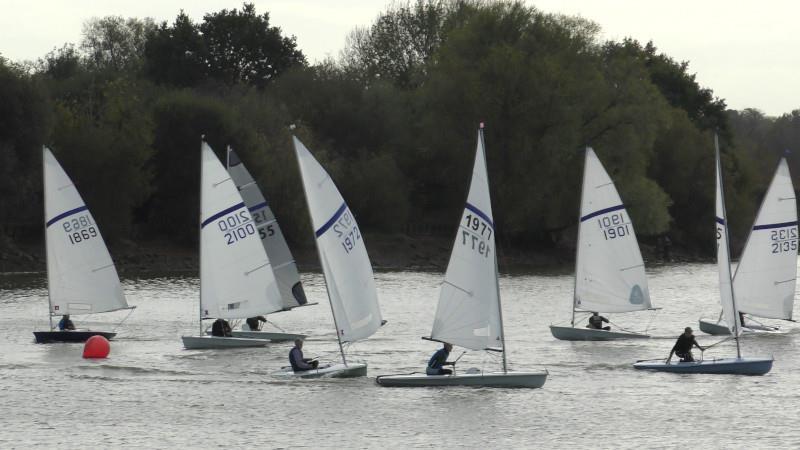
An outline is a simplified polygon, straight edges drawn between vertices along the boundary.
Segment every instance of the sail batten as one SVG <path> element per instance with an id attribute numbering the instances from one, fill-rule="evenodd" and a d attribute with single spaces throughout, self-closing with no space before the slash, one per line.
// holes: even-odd
<path id="1" fill-rule="evenodd" d="M 258 185 L 239 157 L 232 149 L 228 148 L 228 171 L 254 220 L 262 244 L 270 262 L 282 299 L 283 311 L 299 306 L 307 305 L 307 300 L 300 279 L 299 271 L 277 220 Z"/>
<path id="2" fill-rule="evenodd" d="M 646 310 L 652 308 L 644 264 L 631 220 L 613 182 L 592 149 L 587 147 L 586 151 L 577 247 L 575 292 L 573 307 L 577 310 L 612 313 Z"/>
<path id="3" fill-rule="evenodd" d="M 759 317 L 788 320 L 792 319 L 794 303 L 798 242 L 798 230 L 797 209 L 794 197 L 794 189 L 786 159 L 781 158 L 757 214 L 734 277 L 733 285 L 738 310 Z"/>
<path id="4" fill-rule="evenodd" d="M 248 210 L 238 189 L 222 164 L 207 144 L 202 142 L 202 172 L 200 230 L 201 260 L 201 316 L 209 318 L 240 319 L 272 313 L 283 309 L 281 297 L 274 274 L 270 268 L 270 261 L 260 241 L 254 219 Z M 209 182 L 205 180 L 224 180 L 219 182 Z"/>
<path id="5" fill-rule="evenodd" d="M 338 337 L 341 342 L 353 342 L 368 338 L 380 328 L 382 320 L 372 268 L 363 238 L 354 216 L 328 174 L 298 138 L 293 139 L 310 215 Z"/>
<path id="6" fill-rule="evenodd" d="M 122 289 L 116 269 L 95 220 L 74 185 L 49 149 L 43 148 L 45 199 L 45 224 L 50 315 L 102 313 L 129 308 Z"/>

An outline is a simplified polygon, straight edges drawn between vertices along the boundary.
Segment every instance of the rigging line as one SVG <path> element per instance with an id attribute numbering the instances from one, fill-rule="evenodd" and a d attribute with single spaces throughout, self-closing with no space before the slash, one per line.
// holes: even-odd
<path id="1" fill-rule="evenodd" d="M 638 334 L 645 334 L 645 332 L 639 331 L 630 330 L 623 327 L 613 322 L 609 319 L 608 323 L 615 326 L 619 329 L 623 331 Z"/>
<path id="2" fill-rule="evenodd" d="M 660 310 L 661 309 L 655 309 L 655 313 L 651 315 L 651 318 L 646 327 L 644 333 L 646 334 L 649 330 L 655 318 Z"/>
<path id="3" fill-rule="evenodd" d="M 112 332 L 116 332 L 117 328 L 123 324 L 130 316 L 135 310 L 136 309 L 132 308 L 128 311 L 130 312 L 124 317 L 122 321 L 117 324 L 112 331 Z"/>
<path id="4" fill-rule="evenodd" d="M 264 322 L 273 326 L 282 332 L 286 333 L 285 332 L 285 330 L 273 322 L 272 322 L 267 319 L 267 320 Z M 266 320 L 266 317 L 265 318 Z"/>

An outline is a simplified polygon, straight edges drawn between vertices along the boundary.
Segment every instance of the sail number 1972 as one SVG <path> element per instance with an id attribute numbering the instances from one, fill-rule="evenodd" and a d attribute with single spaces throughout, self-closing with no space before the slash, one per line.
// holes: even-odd
<path id="1" fill-rule="evenodd" d="M 340 242 L 346 253 L 350 253 L 355 247 L 357 241 L 361 240 L 361 235 L 357 225 L 349 210 L 346 210 L 336 222 L 333 227 L 334 233 L 340 238 Z"/>

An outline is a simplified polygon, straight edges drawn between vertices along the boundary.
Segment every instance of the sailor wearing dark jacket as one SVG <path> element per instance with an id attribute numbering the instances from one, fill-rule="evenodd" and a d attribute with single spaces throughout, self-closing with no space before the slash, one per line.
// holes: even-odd
<path id="1" fill-rule="evenodd" d="M 690 362 L 694 361 L 691 350 L 694 345 L 702 351 L 706 349 L 699 345 L 693 335 L 693 331 L 690 327 L 686 327 L 684 333 L 679 336 L 668 357 L 667 362 L 668 364 L 674 354 L 681 358 L 681 362 Z"/>
<path id="2" fill-rule="evenodd" d="M 448 375 L 452 374 L 452 370 L 442 368 L 446 365 L 450 365 L 454 366 L 455 362 L 448 362 L 447 359 L 452 349 L 452 344 L 444 343 L 443 347 L 435 353 L 430 359 L 426 368 L 426 375 Z"/>
<path id="3" fill-rule="evenodd" d="M 291 366 L 294 372 L 310 370 L 318 368 L 318 361 L 304 358 L 302 350 L 303 345 L 303 341 L 299 339 L 294 340 L 295 346 L 291 350 L 289 354 L 289 358 Z"/>

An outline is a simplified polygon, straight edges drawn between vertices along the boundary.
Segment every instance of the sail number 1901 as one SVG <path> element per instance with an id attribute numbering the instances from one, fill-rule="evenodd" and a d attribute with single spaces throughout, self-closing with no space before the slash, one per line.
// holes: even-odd
<path id="1" fill-rule="evenodd" d="M 623 214 L 621 212 L 598 218 L 597 221 L 598 225 L 604 236 L 605 240 L 614 239 L 630 235 L 630 223 L 625 221 Z"/>

